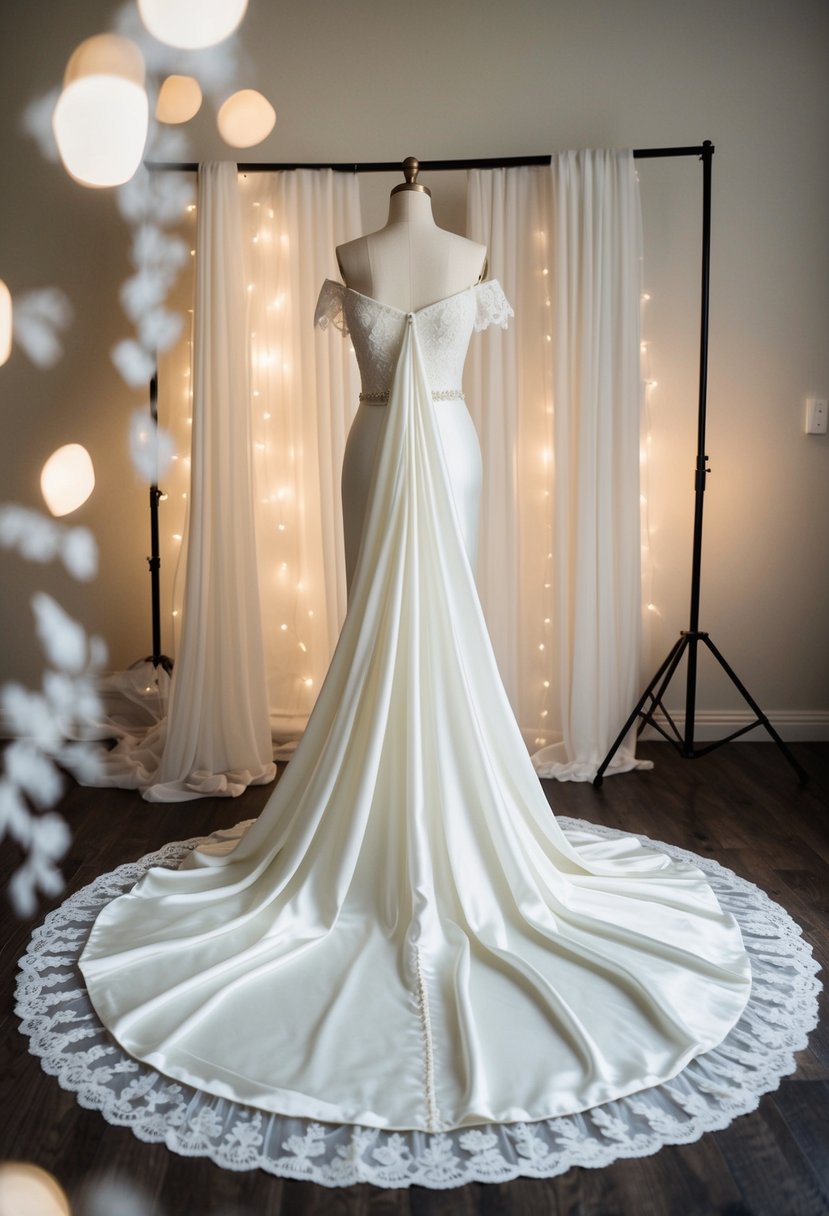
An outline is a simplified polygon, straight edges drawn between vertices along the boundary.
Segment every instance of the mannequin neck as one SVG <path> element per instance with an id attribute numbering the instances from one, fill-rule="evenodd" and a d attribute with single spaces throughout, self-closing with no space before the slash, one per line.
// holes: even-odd
<path id="1" fill-rule="evenodd" d="M 391 195 L 390 200 L 387 224 L 404 223 L 429 227 L 435 227 L 430 196 L 419 190 L 403 189 Z"/>

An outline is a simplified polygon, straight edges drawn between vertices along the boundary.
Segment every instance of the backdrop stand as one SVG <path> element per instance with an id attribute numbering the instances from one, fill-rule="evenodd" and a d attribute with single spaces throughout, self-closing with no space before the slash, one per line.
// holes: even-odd
<path id="1" fill-rule="evenodd" d="M 643 693 L 640 700 L 595 775 L 594 786 L 601 786 L 605 770 L 638 718 L 640 731 L 649 724 L 671 742 L 676 744 L 685 758 L 697 758 L 760 725 L 766 729 L 805 784 L 807 775 L 709 637 L 699 630 L 699 613 L 703 502 L 707 464 L 705 451 L 708 345 L 711 214 L 711 178 L 714 147 L 710 140 L 699 145 L 641 149 L 633 150 L 634 159 L 644 159 L 697 156 L 703 164 L 703 212 L 698 441 L 695 480 L 695 510 L 690 627 L 684 632 Z M 722 739 L 698 749 L 694 743 L 698 645 L 706 646 L 756 715 L 756 720 Z M 153 627 L 153 654 L 150 661 L 170 671 L 173 662 L 160 653 L 158 506 L 161 493 L 156 485 L 150 487 L 152 555 L 149 559 L 152 587 Z M 245 173 L 322 169 L 351 173 L 399 172 L 400 160 L 385 162 L 275 163 L 238 163 L 238 171 Z M 551 164 L 550 154 L 538 156 L 420 161 L 420 172 L 495 168 L 528 165 L 542 166 Z M 684 736 L 663 705 L 663 697 L 686 651 L 688 656 Z M 197 162 L 146 162 L 150 171 L 198 172 Z M 151 383 L 151 406 L 154 422 L 157 418 L 157 373 Z M 653 716 L 660 709 L 673 734 L 669 734 Z"/>
<path id="2" fill-rule="evenodd" d="M 161 652 L 160 576 L 161 557 L 160 552 L 158 503 L 165 496 L 154 480 L 149 489 L 151 555 L 147 558 L 151 583 L 152 644 L 152 654 L 144 658 L 141 662 L 151 662 L 155 669 L 161 666 L 169 675 L 172 671 L 173 660 Z M 153 428 L 157 430 L 158 420 L 158 375 L 157 369 L 150 380 L 150 410 Z"/>
<path id="3" fill-rule="evenodd" d="M 759 726 L 766 730 L 805 785 L 809 777 L 705 631 L 699 629 L 704 492 L 709 471 L 705 440 L 707 397 L 711 225 L 711 195 L 713 144 L 706 140 L 699 151 L 703 169 L 703 208 L 699 395 L 690 616 L 689 628 L 681 632 L 680 637 L 647 686 L 596 773 L 593 783 L 598 789 L 602 784 L 604 774 L 616 752 L 638 720 L 637 735 L 647 726 L 651 726 L 678 749 L 684 758 L 696 759 Z M 695 743 L 695 727 L 698 654 L 700 644 L 704 646 L 713 656 L 755 715 L 755 720 L 722 738 L 698 748 Z M 687 660 L 684 732 L 679 729 L 665 705 L 663 698 L 686 652 Z M 654 718 L 657 711 L 661 711 L 671 733 Z"/>

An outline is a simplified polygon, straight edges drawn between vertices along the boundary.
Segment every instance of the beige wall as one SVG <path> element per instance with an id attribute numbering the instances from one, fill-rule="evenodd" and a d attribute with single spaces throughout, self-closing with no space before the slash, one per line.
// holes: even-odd
<path id="1" fill-rule="evenodd" d="M 251 159 L 320 161 L 517 155 L 588 146 L 651 146 L 715 142 L 709 456 L 702 623 L 757 697 L 790 737 L 829 736 L 829 439 L 802 434 L 805 396 L 829 396 L 829 7 L 821 0 L 476 0 L 422 0 L 415 4 L 252 0 L 242 35 L 248 82 L 268 92 L 279 113 L 276 131 Z M 35 372 L 18 351 L 0 373 L 3 498 L 37 505 L 39 465 L 57 444 L 77 439 L 90 449 L 98 474 L 97 494 L 75 517 L 93 528 L 101 545 L 102 571 L 93 589 L 79 587 L 57 571 L 4 560 L 1 677 L 36 682 L 40 664 L 26 606 L 32 589 L 42 585 L 109 641 L 113 667 L 128 664 L 149 651 L 146 490 L 131 470 L 125 447 L 129 413 L 142 397 L 125 389 L 109 364 L 108 347 L 128 330 L 115 295 L 126 270 L 126 232 L 107 193 L 83 191 L 40 157 L 16 121 L 25 101 L 55 85 L 77 40 L 106 27 L 112 6 L 90 0 L 60 6 L 39 1 L 0 9 L 3 180 L 0 190 L 0 274 L 13 290 L 58 283 L 73 297 L 77 313 L 64 361 L 50 373 Z M 651 659 L 654 665 L 687 622 L 696 392 L 700 171 L 694 160 L 639 163 L 645 220 L 647 323 L 654 377 L 650 485 L 654 567 Z M 702 670 L 699 704 L 713 721 L 741 708 L 739 697 L 710 670 Z M 463 223 L 462 187 L 434 178 L 436 213 L 447 227 Z M 205 113 L 193 125 L 193 159 L 227 156 Z M 381 223 L 389 181 L 364 181 L 365 223 Z"/>

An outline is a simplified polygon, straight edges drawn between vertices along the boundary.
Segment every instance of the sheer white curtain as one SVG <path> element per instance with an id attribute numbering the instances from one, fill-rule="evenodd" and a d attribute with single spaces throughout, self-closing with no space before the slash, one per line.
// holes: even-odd
<path id="1" fill-rule="evenodd" d="M 112 715 L 104 731 L 121 737 L 117 747 L 105 756 L 103 783 L 140 788 L 149 801 L 173 801 L 208 795 L 235 795 L 249 784 L 274 779 L 272 738 L 283 744 L 301 734 L 338 637 L 346 600 L 338 481 L 346 435 L 360 390 L 351 346 L 313 330 L 314 307 L 323 278 L 337 276 L 334 247 L 361 232 L 357 177 L 325 171 L 240 175 L 232 163 L 201 165 L 197 208 L 196 279 L 189 331 L 161 361 L 158 415 L 177 445 L 173 466 L 163 480 L 166 497 L 161 509 L 163 569 L 169 644 L 176 663 L 168 705 L 163 672 L 156 681 L 145 666 L 113 678 L 104 694 Z"/>
<path id="2" fill-rule="evenodd" d="M 186 577 L 179 615 L 180 635 L 166 716 L 146 733 L 124 734 L 115 750 L 104 757 L 103 783 L 140 788 L 146 800 L 172 802 L 206 796 L 239 794 L 249 784 L 270 782 L 275 776 L 268 717 L 253 510 L 254 480 L 241 211 L 235 164 L 216 162 L 200 166 L 198 192 L 198 229 L 192 337 L 192 394 L 185 394 L 184 413 L 190 408 L 190 450 L 179 463 L 189 466 L 186 542 Z"/>
<path id="3" fill-rule="evenodd" d="M 360 389 L 353 351 L 340 334 L 324 335 L 312 327 L 318 289 L 326 277 L 339 278 L 334 248 L 359 234 L 362 227 L 357 176 L 324 170 L 290 172 L 242 174 L 238 177 L 244 272 L 244 323 L 249 345 L 251 438 L 254 462 L 253 504 L 269 718 L 278 754 L 290 754 L 290 745 L 302 732 L 330 660 L 345 612 L 346 597 L 339 481 L 345 441 Z M 185 339 L 164 366 L 160 387 L 164 422 L 181 444 L 164 518 L 167 542 L 185 531 L 180 518 L 188 489 L 189 472 L 186 460 L 188 399 L 178 386 L 188 381 L 192 345 Z M 177 634 L 182 615 L 181 562 L 170 607 Z"/>
<path id="4" fill-rule="evenodd" d="M 516 310 L 515 324 L 498 342 L 474 348 L 469 371 L 470 398 L 481 437 L 487 479 L 479 584 L 490 631 L 512 703 L 541 775 L 564 779 L 591 780 L 638 693 L 641 616 L 639 463 L 641 394 L 640 360 L 641 212 L 631 152 L 585 151 L 556 155 L 550 168 L 517 168 L 469 173 L 468 235 L 489 245 L 491 275 L 500 279 Z M 632 737 L 618 752 L 608 773 L 637 766 Z"/>
<path id="5" fill-rule="evenodd" d="M 314 330 L 313 319 L 318 292 L 325 277 L 339 278 L 334 247 L 360 234 L 361 224 L 358 184 L 354 175 L 302 170 L 293 172 L 251 174 L 240 178 L 246 266 L 255 438 L 257 531 L 269 701 L 273 735 L 278 742 L 296 738 L 302 731 L 329 664 L 345 613 L 346 595 L 340 498 L 340 474 L 346 437 L 358 399 L 359 381 L 351 345 Z"/>
<path id="6" fill-rule="evenodd" d="M 157 774 L 143 796 L 158 801 L 239 792 L 248 784 L 272 781 L 275 775 L 268 722 L 252 499 L 253 491 L 247 338 L 244 321 L 243 234 L 235 166 L 221 161 L 200 166 L 198 196 L 190 504 L 186 575 L 180 639 L 168 706 L 166 741 Z"/>

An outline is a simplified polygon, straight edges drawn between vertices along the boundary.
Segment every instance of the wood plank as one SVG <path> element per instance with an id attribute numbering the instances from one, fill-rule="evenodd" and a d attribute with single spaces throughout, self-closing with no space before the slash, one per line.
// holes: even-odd
<path id="1" fill-rule="evenodd" d="M 717 1134 L 720 1149 L 737 1184 L 747 1209 L 755 1216 L 815 1216 L 829 1212 L 829 1193 L 812 1167 L 780 1109 L 767 1095 L 756 1112 L 738 1119 L 730 1126 Z"/>
<path id="2" fill-rule="evenodd" d="M 829 1084 L 823 1080 L 813 1082 L 785 1083 L 771 1096 L 771 1100 L 801 1150 L 805 1159 L 816 1176 L 823 1193 L 827 1196 L 829 1209 L 829 1120 L 825 1115 L 829 1101 Z"/>

